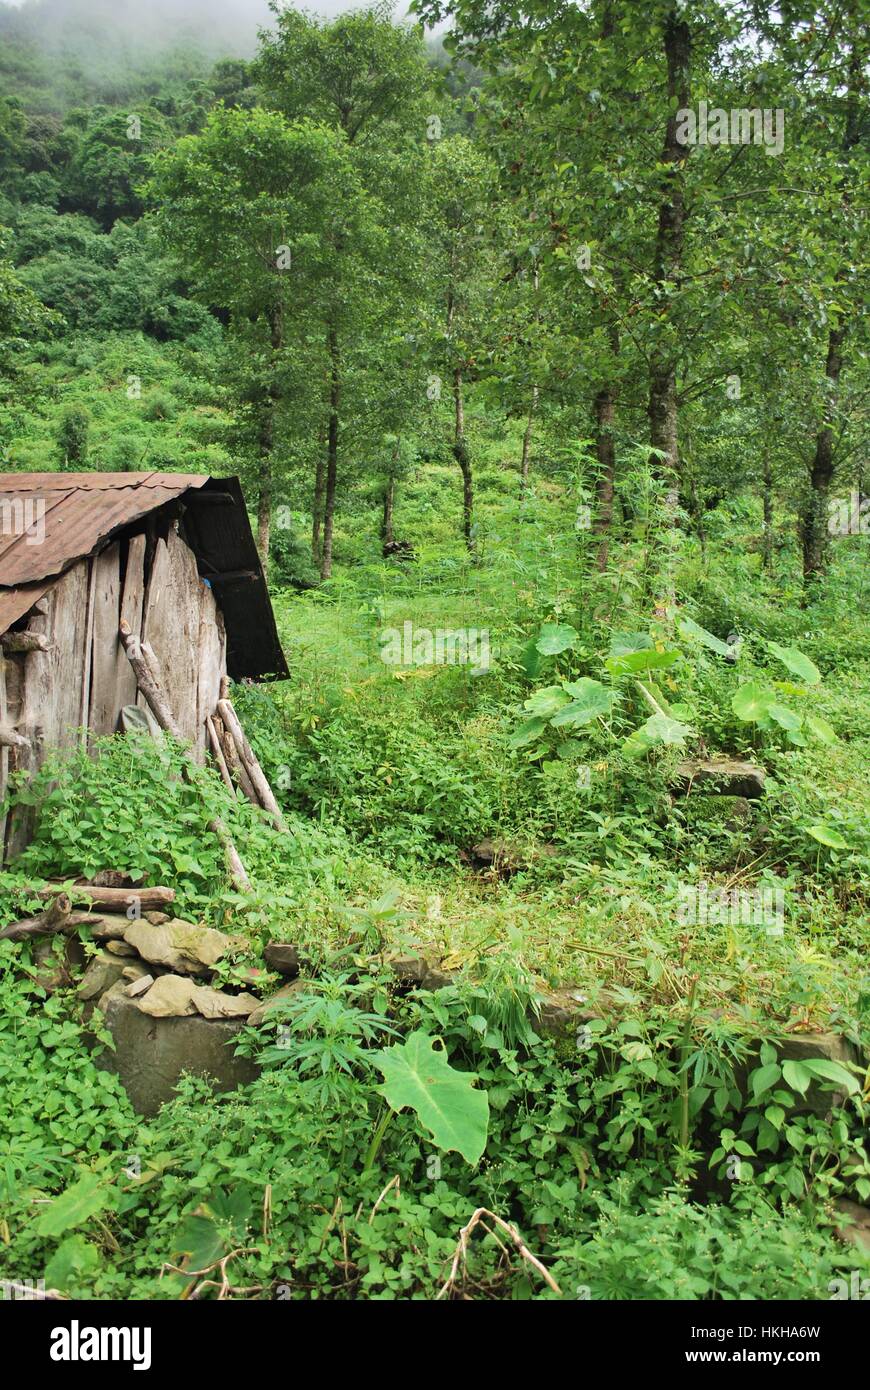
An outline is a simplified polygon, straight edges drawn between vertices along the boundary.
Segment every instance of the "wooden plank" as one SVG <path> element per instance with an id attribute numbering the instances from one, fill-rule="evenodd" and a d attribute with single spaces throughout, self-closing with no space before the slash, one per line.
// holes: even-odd
<path id="1" fill-rule="evenodd" d="M 204 755 L 204 737 L 199 720 L 198 686 L 201 595 L 203 591 L 194 555 L 174 529 L 170 530 L 167 541 L 157 541 L 145 602 L 142 638 L 154 649 L 160 668 L 162 688 L 175 722 L 184 738 L 192 745 L 201 747 Z"/>
<path id="2" fill-rule="evenodd" d="M 17 766 L 23 770 L 37 770 L 49 750 L 72 748 L 77 744 L 87 672 L 90 668 L 89 621 L 90 565 L 83 560 L 64 574 L 50 590 L 46 614 L 34 613 L 29 620 L 31 629 L 45 634 L 52 644 L 48 651 L 35 651 L 14 659 L 19 664 L 14 683 L 17 688 L 17 711 L 13 710 L 10 695 L 13 674 L 7 666 L 7 701 L 10 705 L 9 716 L 20 732 L 31 740 L 31 749 L 16 751 Z M 7 828 L 7 857 L 12 859 L 31 839 L 34 818 L 32 808 L 16 807 Z"/>
<path id="3" fill-rule="evenodd" d="M 77 729 L 83 725 L 82 707 L 87 711 L 89 704 L 82 699 L 90 677 L 90 643 L 92 631 L 92 576 L 88 562 L 83 561 L 65 574 L 53 589 L 51 612 L 43 619 L 31 619 L 31 626 L 36 627 L 38 622 L 46 622 L 53 649 L 48 653 L 33 653 L 26 657 L 26 698 L 30 712 L 38 694 L 39 719 L 47 748 L 72 748 L 77 743 Z"/>
<path id="4" fill-rule="evenodd" d="M 96 562 L 91 560 L 81 562 L 88 567 L 89 574 L 85 614 L 85 626 L 83 652 L 84 656 L 83 673 L 80 687 L 81 696 L 79 724 L 80 730 L 80 741 L 83 747 L 87 744 L 87 728 L 90 710 L 90 698 L 92 663 L 92 650 L 94 619 L 96 572 Z"/>
<path id="5" fill-rule="evenodd" d="M 97 736 L 115 733 L 123 700 L 122 686 L 129 683 L 130 666 L 119 643 L 120 594 L 120 546 L 115 544 L 102 551 L 92 562 L 94 571 L 92 663 L 89 723 L 89 746 Z"/>
<path id="6" fill-rule="evenodd" d="M 144 562 L 147 539 L 144 533 L 132 537 L 129 542 L 120 613 L 121 620 L 126 621 L 134 634 L 141 633 L 145 590 Z M 136 704 L 139 694 L 135 676 L 128 662 L 124 660 L 124 673 L 119 692 L 122 706 Z"/>
<path id="7" fill-rule="evenodd" d="M 6 747 L 0 747 L 0 864 L 3 861 L 7 815 L 2 809 L 2 804 L 7 790 L 10 765 L 10 749 Z M 7 659 L 0 653 L 0 725 L 8 725 L 8 708 L 6 686 L 6 673 Z"/>
<path id="8" fill-rule="evenodd" d="M 204 761 L 208 745 L 205 720 L 215 713 L 220 696 L 221 678 L 224 673 L 225 643 L 222 618 L 211 588 L 201 581 L 200 606 L 199 655 L 197 686 L 199 740 L 194 751 L 198 761 Z"/>

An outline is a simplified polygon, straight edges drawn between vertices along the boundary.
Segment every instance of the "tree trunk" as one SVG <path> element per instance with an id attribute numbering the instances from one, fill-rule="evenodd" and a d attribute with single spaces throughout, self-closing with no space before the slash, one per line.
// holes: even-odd
<path id="1" fill-rule="evenodd" d="M 271 425 L 272 412 L 270 408 L 269 417 L 270 435 L 269 454 L 262 452 L 264 441 L 264 429 L 261 428 L 260 440 L 261 448 L 257 505 L 257 548 L 264 571 L 268 578 L 269 551 L 271 528 L 272 494 Z"/>
<path id="2" fill-rule="evenodd" d="M 773 563 L 773 506 L 772 473 L 769 459 L 765 458 L 763 473 L 763 546 L 762 553 L 764 570 L 768 573 L 772 573 Z"/>
<path id="3" fill-rule="evenodd" d="M 312 527 L 311 550 L 313 563 L 319 567 L 321 560 L 321 529 L 322 523 L 325 486 L 326 465 L 322 453 L 318 451 L 316 467 L 312 509 Z"/>
<path id="4" fill-rule="evenodd" d="M 828 503 L 834 472 L 834 440 L 833 419 L 835 415 L 847 328 L 845 323 L 840 322 L 837 310 L 832 308 L 829 313 L 833 322 L 829 332 L 825 371 L 827 394 L 822 425 L 817 435 L 815 448 L 809 472 L 810 487 L 803 509 L 799 527 L 802 549 L 803 578 L 805 587 L 822 575 L 827 567 L 829 547 L 828 518 Z M 859 49 L 857 39 L 853 39 L 849 60 L 846 99 L 846 116 L 842 144 L 843 154 L 847 159 L 860 137 L 860 94 L 862 90 L 864 63 L 863 53 Z M 842 269 L 835 279 L 835 294 L 846 277 Z M 849 203 L 848 195 L 844 193 L 844 202 Z"/>
<path id="5" fill-rule="evenodd" d="M 535 383 L 532 388 L 532 395 L 526 428 L 523 439 L 521 463 L 521 496 L 525 494 L 528 483 L 530 456 L 530 448 L 534 419 L 537 410 L 539 398 L 539 386 Z M 536 297 L 539 291 L 539 272 L 536 265 L 533 277 L 533 287 Z M 532 318 L 533 333 L 540 321 L 540 313 L 537 306 Z"/>
<path id="6" fill-rule="evenodd" d="M 473 521 L 473 478 L 471 461 L 465 436 L 463 391 L 462 386 L 462 371 L 456 368 L 453 375 L 453 387 L 455 414 L 454 441 L 452 451 L 461 471 L 463 480 L 463 533 L 467 549 L 472 555 L 476 551 L 472 533 Z"/>
<path id="7" fill-rule="evenodd" d="M 677 110 L 690 106 L 690 84 L 691 36 L 689 27 L 673 8 L 665 23 L 664 38 L 670 110 L 661 158 L 665 170 L 662 201 L 659 210 L 653 281 L 668 300 L 664 287 L 678 282 L 683 260 L 685 233 L 685 186 L 682 165 L 689 150 L 677 141 Z M 671 312 L 667 308 L 650 359 L 649 376 L 650 382 L 648 412 L 651 445 L 662 452 L 664 460 L 654 459 L 654 468 L 675 484 L 679 468 L 678 439 L 678 407 L 676 391 L 676 350 L 672 336 Z"/>
<path id="8" fill-rule="evenodd" d="M 609 547 L 609 539 L 614 507 L 615 449 L 613 426 L 615 403 L 612 390 L 605 386 L 595 398 L 596 437 L 596 452 L 599 467 L 596 482 L 596 514 L 592 530 L 599 536 L 596 566 L 599 572 L 603 572 L 607 566 Z"/>
<path id="9" fill-rule="evenodd" d="M 330 380 L 329 407 L 323 531 L 323 544 L 320 573 L 322 581 L 331 577 L 333 548 L 333 532 L 337 477 L 340 389 L 340 358 L 337 331 L 330 327 L 328 341 L 330 361 Z"/>
<path id="10" fill-rule="evenodd" d="M 835 402 L 842 365 L 842 348 L 846 330 L 840 327 L 831 329 L 829 334 L 825 373 L 828 395 L 825 411 L 827 418 L 818 435 L 810 470 L 810 489 L 803 509 L 800 526 L 804 584 L 808 583 L 820 576 L 826 568 L 828 549 L 828 503 L 834 471 L 833 447 L 834 437 L 831 416 Z"/>
<path id="11" fill-rule="evenodd" d="M 258 442 L 259 462 L 257 512 L 257 547 L 264 572 L 268 576 L 269 554 L 273 492 L 273 460 L 276 412 L 280 399 L 280 388 L 277 378 L 277 358 L 283 346 L 283 308 L 278 303 L 269 311 L 270 343 L 272 353 L 271 376 L 260 422 Z"/>
<path id="12" fill-rule="evenodd" d="M 534 419 L 537 408 L 539 396 L 539 387 L 535 384 L 532 389 L 532 396 L 527 423 L 523 438 L 521 464 L 521 493 L 525 493 L 528 483 L 530 455 L 530 448 Z"/>
<path id="13" fill-rule="evenodd" d="M 395 479 L 391 476 L 385 482 L 383 498 L 383 507 L 381 531 L 381 539 L 384 544 L 391 544 L 394 540 L 393 516 L 395 489 Z"/>

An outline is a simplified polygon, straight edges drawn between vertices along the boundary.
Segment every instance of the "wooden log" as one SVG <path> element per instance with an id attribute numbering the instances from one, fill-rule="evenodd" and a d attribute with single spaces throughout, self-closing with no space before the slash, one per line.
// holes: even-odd
<path id="1" fill-rule="evenodd" d="M 243 763 L 261 804 L 271 815 L 277 828 L 283 832 L 287 829 L 281 810 L 268 781 L 245 735 L 240 722 L 230 701 L 221 699 L 218 703 L 218 711 L 238 750 L 241 762 Z"/>
<path id="2" fill-rule="evenodd" d="M 173 717 L 170 707 L 142 649 L 139 639 L 129 632 L 128 625 L 122 620 L 120 624 L 121 640 L 137 678 L 137 682 L 157 721 L 164 730 L 172 734 L 184 745 L 185 741 Z M 223 848 L 231 878 L 240 891 L 250 891 L 250 881 L 236 847 L 224 822 L 218 817 L 209 822 L 209 827 L 217 837 Z M 195 760 L 190 750 L 185 747 L 185 758 L 194 776 L 196 769 Z"/>
<path id="3" fill-rule="evenodd" d="M 216 715 L 215 723 L 219 733 L 227 765 L 235 782 L 246 798 L 254 805 L 263 810 L 261 803 L 245 768 L 241 761 L 235 742 L 221 720 Z"/>
<path id="4" fill-rule="evenodd" d="M 206 732 L 213 757 L 224 783 L 234 797 L 236 793 L 234 785 L 227 765 L 214 722 L 212 716 L 207 716 L 205 720 Z"/>
<path id="5" fill-rule="evenodd" d="M 13 748 L 31 748 L 31 741 L 26 737 L 9 728 L 0 727 L 0 747 Z"/>
<path id="6" fill-rule="evenodd" d="M 120 624 L 120 634 L 122 644 L 135 674 L 139 688 L 161 727 L 183 743 L 183 738 L 157 680 L 154 675 L 139 637 L 132 634 L 126 621 L 122 620 Z"/>
<path id="7" fill-rule="evenodd" d="M 250 891 L 251 883 L 239 854 L 226 826 L 222 820 L 216 819 L 209 824 L 217 835 L 223 846 L 231 876 L 239 891 Z"/>
<path id="8" fill-rule="evenodd" d="M 150 909 L 158 909 L 173 902 L 175 897 L 175 890 L 166 886 L 117 888 L 84 883 L 70 885 L 66 890 L 76 901 L 85 900 L 99 908 L 122 910 L 127 906 L 131 898 L 137 899 L 143 912 Z M 46 898 L 57 892 L 57 888 L 49 888 L 40 891 L 38 896 Z"/>
<path id="9" fill-rule="evenodd" d="M 35 936 L 48 935 L 65 929 L 71 914 L 71 899 L 66 893 L 58 893 L 47 909 L 37 916 L 14 923 L 0 930 L 0 939 L 20 940 Z"/>
<path id="10" fill-rule="evenodd" d="M 31 631 L 20 631 L 16 632 L 7 632 L 0 636 L 0 644 L 6 653 L 28 653 L 37 651 L 44 652 L 50 650 L 52 644 L 46 635 Z"/>

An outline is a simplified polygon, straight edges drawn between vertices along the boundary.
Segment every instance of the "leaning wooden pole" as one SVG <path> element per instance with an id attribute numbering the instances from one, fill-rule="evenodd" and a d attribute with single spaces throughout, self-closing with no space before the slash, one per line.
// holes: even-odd
<path id="1" fill-rule="evenodd" d="M 261 804 L 270 813 L 277 828 L 283 832 L 287 829 L 280 807 L 268 781 L 249 743 L 233 706 L 227 698 L 218 701 L 218 712 L 226 728 L 231 735 L 238 751 L 240 760 L 244 766 Z"/>
<path id="2" fill-rule="evenodd" d="M 139 638 L 133 634 L 127 622 L 122 620 L 119 627 L 120 639 L 137 679 L 137 683 L 158 724 L 181 743 L 187 763 L 194 774 L 198 770 L 184 738 L 173 717 L 171 709 L 156 677 L 148 662 Z M 223 848 L 232 880 L 239 891 L 250 891 L 251 883 L 237 849 L 224 822 L 219 818 L 213 818 L 208 827 L 215 833 Z"/>
<path id="3" fill-rule="evenodd" d="M 236 792 L 212 716 L 207 716 L 205 722 L 207 736 L 213 757 L 224 783 L 235 799 Z"/>

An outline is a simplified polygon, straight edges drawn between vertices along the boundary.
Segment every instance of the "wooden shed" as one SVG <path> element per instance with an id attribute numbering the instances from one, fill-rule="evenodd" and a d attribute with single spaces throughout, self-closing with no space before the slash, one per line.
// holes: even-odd
<path id="1" fill-rule="evenodd" d="M 223 677 L 261 681 L 288 675 L 265 580 L 237 478 L 145 473 L 0 473 L 0 803 L 13 770 L 37 768 L 50 750 L 74 746 L 117 731 L 123 710 L 145 705 L 119 635 L 122 619 L 149 649 L 177 725 L 200 762 L 206 757 L 206 718 L 215 714 Z M 32 831 L 25 812 L 0 820 L 0 858 L 11 858 L 26 843 Z"/>

